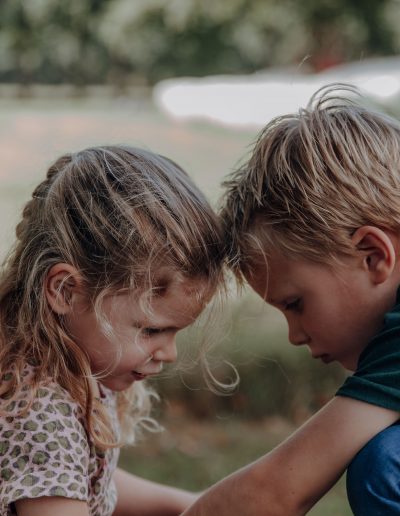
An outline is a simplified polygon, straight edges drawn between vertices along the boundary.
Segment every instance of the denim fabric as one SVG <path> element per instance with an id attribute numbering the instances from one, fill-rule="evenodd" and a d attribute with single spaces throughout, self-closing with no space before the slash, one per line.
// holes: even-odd
<path id="1" fill-rule="evenodd" d="M 349 466 L 347 472 L 347 493 L 352 512 L 357 516 L 383 516 L 400 515 L 400 423 L 398 422 L 378 434 L 361 449 Z"/>

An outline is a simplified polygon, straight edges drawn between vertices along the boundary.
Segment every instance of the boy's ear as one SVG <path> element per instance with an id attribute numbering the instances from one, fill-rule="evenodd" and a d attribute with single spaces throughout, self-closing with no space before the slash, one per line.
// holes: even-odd
<path id="1" fill-rule="evenodd" d="M 74 295 L 81 292 L 82 282 L 81 277 L 75 267 L 65 263 L 58 263 L 50 268 L 45 281 L 45 292 L 48 303 L 54 312 L 60 315 L 65 315 L 71 311 Z"/>
<path id="2" fill-rule="evenodd" d="M 352 242 L 360 253 L 363 261 L 363 266 L 368 273 L 375 284 L 381 284 L 390 276 L 395 266 L 396 260 L 396 255 L 394 246 L 392 241 L 386 232 L 374 226 L 362 226 L 356 230 L 352 237 Z"/>

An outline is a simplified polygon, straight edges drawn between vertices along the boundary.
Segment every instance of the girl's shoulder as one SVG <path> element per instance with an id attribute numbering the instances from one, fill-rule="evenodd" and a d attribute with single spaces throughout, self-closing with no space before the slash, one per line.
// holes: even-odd
<path id="1" fill-rule="evenodd" d="M 11 400 L 3 400 L 3 410 L 0 414 L 0 461 L 2 465 L 0 488 L 0 514 L 15 514 L 9 510 L 13 502 L 22 498 L 35 498 L 41 496 L 59 496 L 90 501 L 88 475 L 97 468 L 97 456 L 90 441 L 85 427 L 83 411 L 79 405 L 65 389 L 50 379 L 42 382 L 32 390 L 33 370 L 28 367 L 23 372 L 21 387 L 16 396 Z"/>
<path id="2" fill-rule="evenodd" d="M 32 455 L 44 459 L 50 458 L 53 452 L 57 452 L 57 457 L 64 457 L 68 461 L 72 452 L 82 454 L 82 461 L 88 455 L 90 443 L 88 441 L 84 421 L 84 415 L 80 406 L 63 387 L 50 379 L 42 382 L 33 388 L 33 369 L 28 365 L 23 372 L 19 389 L 11 399 L 2 399 L 0 406 L 0 459 L 10 458 L 19 456 L 18 462 L 21 467 L 24 461 L 32 460 Z"/>
<path id="3" fill-rule="evenodd" d="M 80 421 L 83 417 L 83 412 L 78 402 L 74 400 L 69 392 L 50 377 L 45 379 L 37 385 L 34 385 L 34 366 L 26 365 L 22 372 L 19 388 L 13 396 L 9 399 L 0 397 L 0 417 L 18 417 L 35 417 L 36 413 L 43 420 L 51 419 L 57 417 L 75 417 Z"/>

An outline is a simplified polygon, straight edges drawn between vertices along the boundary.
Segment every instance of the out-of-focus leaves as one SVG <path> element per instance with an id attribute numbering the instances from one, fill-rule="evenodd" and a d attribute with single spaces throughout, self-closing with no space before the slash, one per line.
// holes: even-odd
<path id="1" fill-rule="evenodd" d="M 308 63 L 315 69 L 322 69 L 335 63 L 372 55 L 388 55 L 400 52 L 399 0 L 393 0 L 272 0 L 121 0 L 71 0 L 65 3 L 54 0 L 3 0 L 0 5 L 0 80 L 19 82 L 45 82 L 49 83 L 70 82 L 80 85 L 90 83 L 105 83 L 124 84 L 134 76 L 143 78 L 150 83 L 169 76 L 248 72 L 271 66 L 298 64 L 308 55 Z"/>

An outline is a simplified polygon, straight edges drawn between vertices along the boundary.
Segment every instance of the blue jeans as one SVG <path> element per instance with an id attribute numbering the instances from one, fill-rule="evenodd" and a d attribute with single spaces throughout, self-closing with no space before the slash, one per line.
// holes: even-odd
<path id="1" fill-rule="evenodd" d="M 349 465 L 347 472 L 347 494 L 352 511 L 357 516 L 383 516 L 400 515 L 400 422 L 397 423 L 379 433 L 364 446 Z"/>

